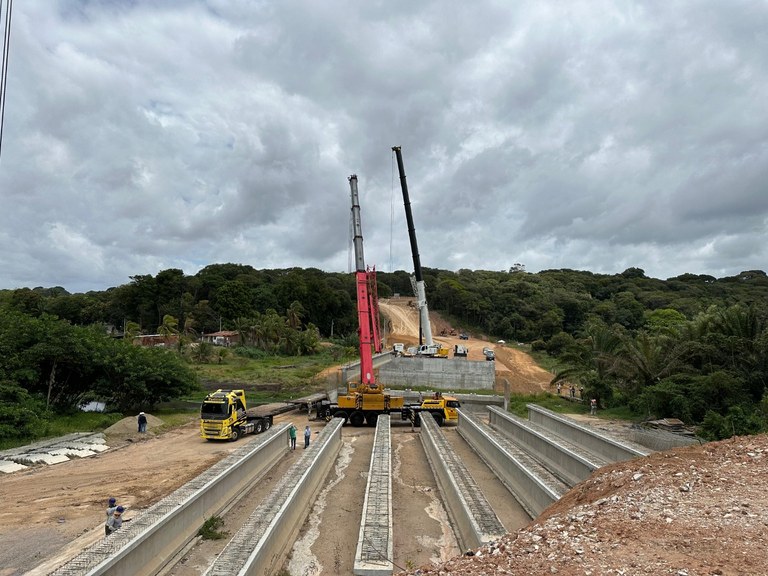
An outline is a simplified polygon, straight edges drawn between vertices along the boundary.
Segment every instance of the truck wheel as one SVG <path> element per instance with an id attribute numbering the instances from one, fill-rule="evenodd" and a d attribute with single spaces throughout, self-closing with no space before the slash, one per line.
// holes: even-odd
<path id="1" fill-rule="evenodd" d="M 335 419 L 336 418 L 342 418 L 345 424 L 349 423 L 348 422 L 348 416 L 346 412 L 344 411 L 339 411 L 334 414 Z"/>
<path id="2" fill-rule="evenodd" d="M 240 432 L 239 428 L 233 428 L 231 434 L 230 441 L 234 442 L 238 440 L 240 436 Z"/>
<path id="3" fill-rule="evenodd" d="M 271 422 L 268 418 L 264 423 L 264 429 L 265 431 L 269 429 L 270 429 L 272 423 Z"/>
<path id="4" fill-rule="evenodd" d="M 443 426 L 443 424 L 444 418 L 442 414 L 438 414 L 436 413 L 434 414 L 433 415 L 434 419 L 438 426 Z"/>
<path id="5" fill-rule="evenodd" d="M 257 422 L 255 426 L 255 432 L 256 434 L 260 434 L 263 430 L 263 426 L 262 422 Z"/>
<path id="6" fill-rule="evenodd" d="M 358 427 L 363 425 L 364 419 L 365 421 L 365 416 L 363 412 L 359 411 L 355 411 L 350 415 L 349 420 L 352 426 Z"/>
<path id="7" fill-rule="evenodd" d="M 368 426 L 375 427 L 377 422 L 378 417 L 378 413 L 370 413 L 366 415 L 366 423 Z"/>

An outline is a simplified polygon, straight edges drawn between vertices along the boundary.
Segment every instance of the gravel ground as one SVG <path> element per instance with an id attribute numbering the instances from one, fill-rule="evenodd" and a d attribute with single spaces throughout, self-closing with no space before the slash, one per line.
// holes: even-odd
<path id="1" fill-rule="evenodd" d="M 572 490 L 527 527 L 475 551 L 474 555 L 458 557 L 439 566 L 429 566 L 401 573 L 416 576 L 458 575 L 469 576 L 500 575 L 647 575 L 703 576 L 768 575 L 768 559 L 764 554 L 768 533 L 768 498 L 763 484 L 768 476 L 768 434 L 751 437 L 739 437 L 719 442 L 656 453 L 651 456 L 602 468 Z"/>

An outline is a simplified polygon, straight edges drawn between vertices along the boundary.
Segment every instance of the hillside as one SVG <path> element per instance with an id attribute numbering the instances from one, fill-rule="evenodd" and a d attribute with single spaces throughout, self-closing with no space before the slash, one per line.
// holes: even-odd
<path id="1" fill-rule="evenodd" d="M 504 393 L 504 381 L 508 382 L 511 393 L 524 394 L 533 394 L 551 390 L 549 384 L 553 375 L 537 365 L 530 356 L 512 345 L 491 342 L 480 335 L 469 333 L 467 340 L 460 340 L 458 331 L 438 313 L 430 311 L 430 319 L 434 340 L 453 350 L 454 345 L 460 344 L 469 347 L 468 359 L 482 361 L 486 360 L 481 350 L 485 347 L 494 349 L 496 356 L 496 392 Z M 418 345 L 419 323 L 417 309 L 407 304 L 413 299 L 394 298 L 379 301 L 381 314 L 389 321 L 388 346 L 397 341 L 409 345 Z M 452 329 L 457 333 L 453 336 L 449 335 Z"/>

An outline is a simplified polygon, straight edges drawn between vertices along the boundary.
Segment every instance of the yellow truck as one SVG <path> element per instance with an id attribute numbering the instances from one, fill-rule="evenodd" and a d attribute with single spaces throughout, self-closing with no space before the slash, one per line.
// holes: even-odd
<path id="1" fill-rule="evenodd" d="M 231 390 L 219 390 L 208 394 L 202 403 L 200 417 L 200 431 L 201 437 L 207 440 L 224 440 L 235 441 L 244 435 L 253 433 L 257 434 L 269 429 L 272 425 L 272 414 L 258 414 L 246 407 L 245 391 L 241 389 Z"/>
<path id="2" fill-rule="evenodd" d="M 460 408 L 460 401 L 456 398 L 452 396 L 444 396 L 441 392 L 437 392 L 431 397 L 423 400 L 421 404 L 417 406 L 406 406 L 403 410 L 403 419 L 412 419 L 415 425 L 420 425 L 420 419 L 426 414 L 430 414 L 440 427 L 446 422 L 452 422 L 456 423 L 458 420 L 458 408 Z"/>

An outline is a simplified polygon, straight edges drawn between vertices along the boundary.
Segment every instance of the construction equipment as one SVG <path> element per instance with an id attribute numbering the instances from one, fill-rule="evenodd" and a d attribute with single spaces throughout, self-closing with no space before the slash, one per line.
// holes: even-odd
<path id="1" fill-rule="evenodd" d="M 246 434 L 254 433 L 258 434 L 270 428 L 272 424 L 273 414 L 258 414 L 246 407 L 245 391 L 241 389 L 227 390 L 218 389 L 217 391 L 208 394 L 201 405 L 200 433 L 202 438 L 209 440 L 226 440 L 235 441 L 240 437 Z"/>
<path id="2" fill-rule="evenodd" d="M 369 268 L 365 265 L 357 179 L 356 174 L 349 177 L 352 210 L 353 240 L 355 253 L 360 365 L 360 379 L 356 384 L 348 383 L 347 394 L 338 397 L 337 402 L 324 401 L 318 408 L 318 415 L 328 421 L 332 418 L 340 418 L 354 426 L 368 425 L 373 426 L 380 414 L 400 413 L 403 420 L 411 419 L 415 422 L 421 413 L 426 411 L 432 413 L 439 424 L 446 420 L 454 420 L 458 418 L 455 410 L 459 402 L 454 398 L 442 400 L 424 407 L 423 403 L 406 407 L 403 397 L 389 394 L 376 382 L 373 367 L 373 352 L 381 352 L 381 343 L 378 325 L 378 304 L 375 268 Z"/>
<path id="3" fill-rule="evenodd" d="M 423 344 L 418 347 L 416 351 L 416 355 L 421 356 L 427 357 L 442 358 L 447 358 L 449 353 L 449 349 L 441 344 L 439 343 L 434 343 L 432 344 Z"/>
<path id="4" fill-rule="evenodd" d="M 419 311 L 420 325 L 419 344 L 425 343 L 429 346 L 433 344 L 429 315 L 426 298 L 425 285 L 422 275 L 420 260 L 414 226 L 405 172 L 402 158 L 401 147 L 395 145 L 392 149 L 395 153 L 397 161 L 407 223 L 414 266 L 414 275 L 411 279 L 417 301 L 416 305 Z"/>
<path id="5" fill-rule="evenodd" d="M 381 352 L 381 343 L 379 327 L 376 276 L 375 267 L 369 268 L 365 266 L 358 188 L 356 175 L 350 175 L 349 179 L 352 208 L 353 242 L 355 251 L 360 369 L 360 380 L 355 384 L 348 384 L 347 394 L 338 398 L 337 403 L 329 403 L 322 408 L 324 416 L 328 419 L 335 417 L 343 418 L 356 427 L 363 424 L 374 425 L 379 414 L 387 414 L 393 411 L 400 412 L 404 404 L 403 397 L 386 394 L 380 385 L 376 383 L 373 368 L 373 352 Z"/>
<path id="6" fill-rule="evenodd" d="M 467 357 L 469 349 L 465 346 L 456 344 L 458 345 L 454 345 L 454 357 Z"/>
<path id="7" fill-rule="evenodd" d="M 421 418 L 426 414 L 430 414 L 440 427 L 446 422 L 458 422 L 458 408 L 460 408 L 460 403 L 458 399 L 452 396 L 445 396 L 439 392 L 435 392 L 431 398 L 424 399 L 420 405 L 404 407 L 402 413 L 402 420 L 412 420 L 415 426 L 419 426 Z"/>

